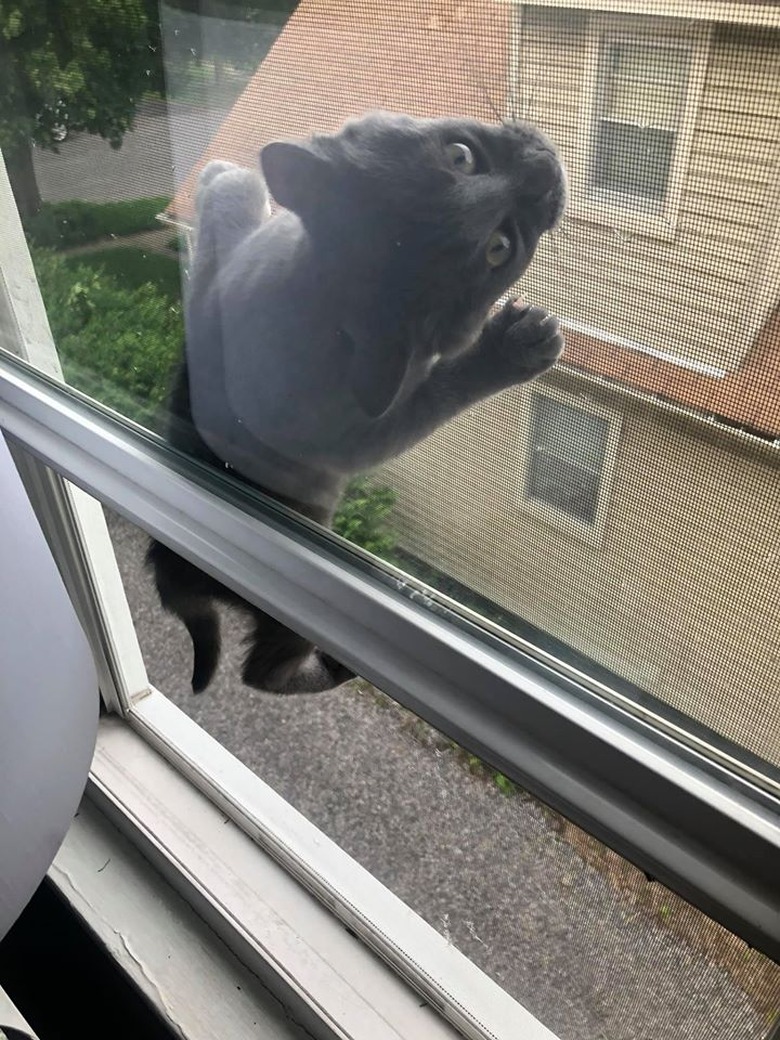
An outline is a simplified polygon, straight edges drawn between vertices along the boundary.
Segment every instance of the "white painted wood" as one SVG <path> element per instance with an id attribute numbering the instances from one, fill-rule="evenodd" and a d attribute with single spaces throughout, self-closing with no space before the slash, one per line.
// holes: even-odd
<path id="1" fill-rule="evenodd" d="M 450 1026 L 429 1011 L 402 981 L 367 950 L 370 946 L 466 1036 L 475 1040 L 518 1040 L 554 1040 L 553 1034 L 498 985 L 360 865 L 163 696 L 155 691 L 135 705 L 128 721 L 139 730 L 140 738 L 122 720 L 104 719 L 93 767 L 94 781 L 111 791 L 127 818 L 149 821 L 155 840 L 229 918 L 238 923 L 259 961 L 276 963 L 301 996 L 333 1020 L 352 1038 L 445 1040 L 456 1035 Z M 173 762 L 170 766 L 150 750 L 149 741 Z M 278 877 L 271 871 L 269 854 L 280 864 Z M 227 815 L 243 829 L 223 825 Z M 197 782 L 209 799 L 205 799 L 187 779 Z M 359 938 L 349 936 L 337 917 Z"/>
<path id="2" fill-rule="evenodd" d="M 29 1034 L 33 1039 L 36 1036 L 27 1022 L 15 1006 L 6 992 L 0 986 L 0 1037 L 3 1037 L 2 1027 L 5 1026 L 15 1028 Z"/>
<path id="3" fill-rule="evenodd" d="M 98 668 L 103 699 L 111 710 L 123 712 L 133 696 L 142 695 L 148 687 L 144 664 L 101 505 L 84 492 L 41 467 L 34 459 L 19 461 L 24 483 L 89 639 Z M 3 160 L 0 152 L 0 347 L 28 362 L 44 374 L 62 383 L 62 369 Z"/>
<path id="4" fill-rule="evenodd" d="M 28 361 L 46 375 L 62 382 L 62 369 L 58 358 L 36 276 L 12 193 L 4 162 L 0 151 L 0 347 Z"/>
<path id="5" fill-rule="evenodd" d="M 283 1007 L 245 966 L 241 965 L 212 931 L 89 800 L 85 799 L 50 871 L 49 878 L 79 917 L 164 1019 L 174 1035 L 187 1040 L 246 1040 L 305 1040 L 307 1034 L 289 1021 Z"/>

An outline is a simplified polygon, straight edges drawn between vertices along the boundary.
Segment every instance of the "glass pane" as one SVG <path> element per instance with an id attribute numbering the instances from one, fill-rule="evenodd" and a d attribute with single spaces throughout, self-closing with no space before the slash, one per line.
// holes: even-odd
<path id="1" fill-rule="evenodd" d="M 679 126 L 684 106 L 690 60 L 690 53 L 686 50 L 647 44 L 614 42 L 610 41 L 603 46 L 600 77 L 601 116 L 614 121 L 632 123 L 641 127 L 651 126 L 673 130 Z"/>
<path id="2" fill-rule="evenodd" d="M 529 495 L 589 524 L 595 521 L 608 433 L 608 422 L 540 394 L 534 394 L 532 402 L 531 449 L 526 490 Z"/>
<path id="3" fill-rule="evenodd" d="M 596 188 L 654 200 L 663 200 L 666 194 L 677 137 L 673 131 L 601 121 L 597 127 L 594 149 L 593 183 Z"/>
<path id="4" fill-rule="evenodd" d="M 593 12 L 473 0 L 438 4 L 381 0 L 145 3 L 62 2 L 0 9 L 0 82 L 9 101 L 0 114 L 0 143 L 66 382 L 197 458 L 298 510 L 469 608 L 506 638 L 554 656 L 563 674 L 576 669 L 642 718 L 683 733 L 700 750 L 780 791 L 780 603 L 777 597 L 780 452 L 777 163 L 780 158 L 780 32 L 762 5 L 741 5 L 745 26 L 700 18 L 698 6 L 657 22 L 617 15 L 608 113 L 588 71 L 604 27 Z M 181 642 L 164 641 L 171 672 L 154 677 L 163 689 L 189 690 L 193 663 L 212 731 L 232 741 L 235 712 L 257 711 L 243 729 L 254 748 L 265 740 L 264 712 L 322 714 L 327 745 L 327 712 L 340 710 L 342 666 L 248 611 L 253 651 L 243 672 L 242 630 L 228 626 L 220 651 L 216 635 L 226 591 L 158 549 L 159 593 L 138 608 L 158 624 L 161 601 Z M 604 186 L 655 197 L 667 188 L 672 151 L 681 162 L 679 212 L 627 223 L 620 205 L 586 208 L 593 165 L 581 128 L 597 113 Z M 564 457 L 552 439 L 535 452 L 531 378 L 582 413 L 609 417 L 610 450 L 592 467 L 602 433 L 576 425 Z M 28 257 L 7 197 L 1 197 L 0 265 L 9 295 L 27 301 L 13 320 L 30 319 Z M 595 523 L 557 526 L 526 501 L 527 472 L 544 498 Z M 267 690 L 323 692 L 296 705 L 266 697 Z M 139 582 L 147 545 L 131 539 L 126 549 Z M 340 134 L 343 124 L 380 108 L 406 117 L 363 120 Z M 42 359 L 45 322 L 31 340 Z M 215 669 L 234 668 L 227 689 Z M 562 165 L 571 188 L 564 212 Z M 352 812 L 334 796 L 333 813 Z"/>
<path id="5" fill-rule="evenodd" d="M 602 45 L 592 148 L 592 184 L 599 189 L 655 201 L 665 198 L 686 97 L 691 51 L 678 47 L 665 47 L 642 43 L 607 41 Z"/>
<path id="6" fill-rule="evenodd" d="M 603 465 L 609 427 L 607 421 L 596 416 L 543 395 L 534 393 L 532 399 L 532 417 L 531 442 L 535 449 L 541 449 L 550 454 L 569 461 L 598 475 Z"/>
<path id="7" fill-rule="evenodd" d="M 541 452 L 537 452 L 532 456 L 528 479 L 528 492 L 531 496 L 555 507 L 591 525 L 595 520 L 598 501 L 599 487 L 598 477 L 573 465 L 565 460 Z"/>

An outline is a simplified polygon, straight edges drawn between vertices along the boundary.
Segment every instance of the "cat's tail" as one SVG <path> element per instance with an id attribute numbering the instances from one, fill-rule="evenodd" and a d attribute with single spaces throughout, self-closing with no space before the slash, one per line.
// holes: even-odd
<path id="1" fill-rule="evenodd" d="M 211 683 L 218 664 L 221 650 L 219 618 L 214 605 L 214 597 L 217 583 L 208 576 L 161 543 L 152 541 L 147 552 L 146 560 L 153 572 L 156 586 L 163 608 L 179 618 L 188 630 L 193 646 L 193 668 L 191 684 L 194 693 L 200 693 Z"/>
<path id="2" fill-rule="evenodd" d="M 180 615 L 190 635 L 193 646 L 193 669 L 191 683 L 193 692 L 197 694 L 205 690 L 211 682 L 217 667 L 221 650 L 221 642 L 218 617 L 214 607 L 211 603 L 205 610 L 195 614 Z"/>
<path id="3" fill-rule="evenodd" d="M 264 181 L 258 170 L 241 167 L 227 161 L 213 160 L 205 166 L 199 176 L 195 199 L 197 222 L 193 276 L 205 287 L 217 268 L 225 263 L 238 245 L 253 231 L 269 218 L 271 211 L 269 195 Z"/>

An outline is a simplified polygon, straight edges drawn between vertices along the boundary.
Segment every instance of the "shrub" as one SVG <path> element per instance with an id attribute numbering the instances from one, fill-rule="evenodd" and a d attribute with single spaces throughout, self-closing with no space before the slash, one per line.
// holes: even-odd
<path id="1" fill-rule="evenodd" d="M 385 560 L 391 560 L 396 541 L 395 535 L 388 523 L 388 518 L 396 500 L 395 492 L 389 487 L 374 485 L 368 478 L 358 477 L 351 481 L 339 505 L 333 524 L 334 531 L 348 540 Z"/>
<path id="2" fill-rule="evenodd" d="M 181 306 L 148 283 L 132 289 L 121 287 L 108 275 L 84 265 L 75 264 L 49 251 L 33 250 L 33 257 L 46 309 L 68 383 L 140 423 L 155 429 L 160 406 L 167 395 L 172 369 L 180 353 L 183 336 Z"/>
<path id="3" fill-rule="evenodd" d="M 99 249 L 68 258 L 66 262 L 71 266 L 83 266 L 92 268 L 112 277 L 121 288 L 130 289 L 138 288 L 147 283 L 151 283 L 172 300 L 178 301 L 181 296 L 181 277 L 179 264 L 176 259 L 134 247 L 113 247 L 104 249 Z"/>
<path id="4" fill-rule="evenodd" d="M 159 227 L 156 217 L 169 203 L 169 198 L 165 196 L 97 203 L 75 200 L 43 204 L 39 212 L 25 221 L 25 228 L 29 242 L 41 247 L 63 249 L 80 245 L 111 236 L 120 237 L 142 231 Z"/>

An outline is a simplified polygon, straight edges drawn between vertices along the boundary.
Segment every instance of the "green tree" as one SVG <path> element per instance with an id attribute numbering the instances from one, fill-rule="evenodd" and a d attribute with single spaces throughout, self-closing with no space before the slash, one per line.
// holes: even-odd
<path id="1" fill-rule="evenodd" d="M 31 143 L 55 150 L 63 131 L 85 131 L 105 137 L 113 147 L 119 147 L 144 92 L 160 81 L 159 23 L 149 15 L 157 6 L 149 0 L 0 0 L 0 143 L 16 200 L 23 217 L 38 211 L 40 200 L 32 160 Z"/>

